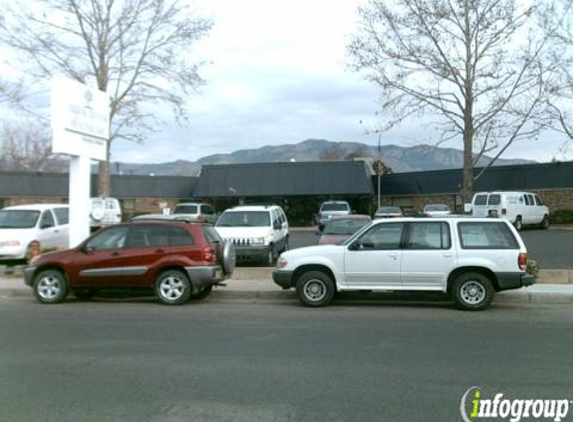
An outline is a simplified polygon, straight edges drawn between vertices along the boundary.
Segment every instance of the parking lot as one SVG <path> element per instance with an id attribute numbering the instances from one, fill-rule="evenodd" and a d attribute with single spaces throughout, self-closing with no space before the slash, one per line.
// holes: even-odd
<path id="1" fill-rule="evenodd" d="M 537 261 L 541 269 L 573 269 L 573 235 L 573 230 L 556 228 L 548 230 L 530 229 L 522 230 L 521 235 L 528 250 L 528 254 L 530 259 Z M 306 230 L 291 230 L 290 241 L 290 249 L 313 245 L 317 243 L 318 237 L 315 230 L 310 229 Z"/>

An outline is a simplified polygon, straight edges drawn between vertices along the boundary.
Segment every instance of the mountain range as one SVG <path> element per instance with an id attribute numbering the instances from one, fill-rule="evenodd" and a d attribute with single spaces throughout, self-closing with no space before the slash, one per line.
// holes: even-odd
<path id="1" fill-rule="evenodd" d="M 333 142 L 321 139 L 309 139 L 296 144 L 288 144 L 240 150 L 227 154 L 217 154 L 204 157 L 195 162 L 184 160 L 162 163 L 150 163 L 146 164 L 117 162 L 111 165 L 112 174 L 157 175 L 167 175 L 194 176 L 198 175 L 203 165 L 253 163 L 270 162 L 305 161 L 318 161 L 326 159 L 343 159 L 347 157 L 356 157 L 375 158 L 379 155 L 377 147 L 355 142 Z M 457 149 L 423 145 L 408 147 L 403 147 L 395 145 L 383 145 L 380 151 L 384 163 L 396 173 L 457 168 L 462 168 L 463 152 Z M 534 163 L 535 161 L 520 159 L 499 159 L 493 165 L 505 165 Z M 491 161 L 491 157 L 483 156 L 477 163 L 477 167 L 486 165 Z"/>

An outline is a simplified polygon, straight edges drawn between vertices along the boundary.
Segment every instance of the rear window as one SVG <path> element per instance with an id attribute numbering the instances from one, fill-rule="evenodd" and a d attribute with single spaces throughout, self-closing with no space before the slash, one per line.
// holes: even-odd
<path id="1" fill-rule="evenodd" d="M 218 233 L 214 228 L 215 227 L 207 226 L 203 226 L 203 232 L 204 236 L 209 244 L 221 243 L 222 239 Z"/>
<path id="2" fill-rule="evenodd" d="M 322 211 L 348 211 L 349 209 L 349 205 L 345 203 L 326 203 L 322 205 L 321 210 Z"/>
<path id="3" fill-rule="evenodd" d="M 177 246 L 192 245 L 196 243 L 188 231 L 180 227 L 157 225 L 135 225 L 130 227 L 125 246 L 127 248 L 142 248 L 149 247 L 172 246 Z"/>
<path id="4" fill-rule="evenodd" d="M 489 194 L 488 205 L 500 205 L 501 201 L 501 196 L 498 194 L 491 194 L 490 196 Z"/>
<path id="5" fill-rule="evenodd" d="M 406 248 L 418 250 L 421 249 L 450 249 L 451 245 L 450 231 L 448 223 L 443 222 L 416 222 L 409 225 L 410 229 Z"/>
<path id="6" fill-rule="evenodd" d="M 463 249 L 519 249 L 519 245 L 513 234 L 505 222 L 464 222 L 458 224 L 458 229 L 461 245 Z"/>
<path id="7" fill-rule="evenodd" d="M 196 214 L 198 213 L 198 209 L 196 205 L 178 205 L 173 209 L 173 214 Z"/>
<path id="8" fill-rule="evenodd" d="M 474 205 L 486 205 L 487 201 L 487 195 L 477 195 L 474 200 Z"/>

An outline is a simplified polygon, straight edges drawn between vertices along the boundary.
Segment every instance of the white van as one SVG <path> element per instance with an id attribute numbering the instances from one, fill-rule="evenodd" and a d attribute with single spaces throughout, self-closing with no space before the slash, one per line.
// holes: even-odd
<path id="1" fill-rule="evenodd" d="M 515 192 L 496 191 L 492 192 L 479 192 L 474 195 L 471 205 L 471 212 L 474 217 L 499 217 L 511 221 L 517 229 L 521 230 L 524 225 L 539 225 L 544 229 L 549 228 L 549 212 L 548 207 L 543 204 L 538 195 L 528 192 Z"/>
<path id="2" fill-rule="evenodd" d="M 26 205 L 7 207 L 0 210 L 0 263 L 9 265 L 24 262 L 29 256 L 31 243 L 35 241 L 39 243 L 40 250 L 55 248 L 65 249 L 69 247 L 69 228 L 68 223 L 69 215 L 68 206 L 61 204 L 31 204 Z"/>

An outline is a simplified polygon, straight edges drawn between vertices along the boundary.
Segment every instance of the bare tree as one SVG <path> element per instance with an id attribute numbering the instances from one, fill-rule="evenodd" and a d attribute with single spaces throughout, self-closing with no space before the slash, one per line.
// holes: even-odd
<path id="1" fill-rule="evenodd" d="M 40 171 L 46 164 L 51 154 L 50 132 L 47 127 L 32 121 L 27 120 L 18 123 L 4 124 L 2 128 L 0 142 L 0 170 L 23 171 Z"/>
<path id="2" fill-rule="evenodd" d="M 550 52 L 547 34 L 541 36 L 530 17 L 535 9 L 514 0 L 371 0 L 366 7 L 360 9 L 361 26 L 349 44 L 348 49 L 353 69 L 366 72 L 367 78 L 381 87 L 381 107 L 388 118 L 382 125 L 381 130 L 386 130 L 408 119 L 424 114 L 432 116 L 444 142 L 455 139 L 463 141 L 463 179 L 460 193 L 465 200 L 469 199 L 473 190 L 473 166 L 486 152 L 497 151 L 494 160 L 503 154 L 511 144 L 520 139 L 536 136 L 542 128 L 535 119 L 543 109 L 543 103 L 548 94 L 546 81 L 554 76 L 556 63 L 548 59 Z"/>
<path id="3" fill-rule="evenodd" d="M 84 83 L 92 83 L 111 96 L 111 138 L 108 145 L 108 156 L 106 162 L 100 162 L 99 175 L 99 195 L 109 195 L 109 147 L 112 141 L 120 138 L 141 143 L 147 132 L 152 131 L 162 119 L 158 110 L 159 103 L 169 104 L 178 121 L 186 118 L 186 105 L 188 98 L 203 82 L 198 73 L 201 63 L 192 60 L 192 50 L 197 41 L 208 34 L 212 26 L 211 20 L 199 17 L 183 0 L 32 0 L 28 2 L 11 2 L 0 25 L 0 41 L 19 53 L 21 69 L 38 81 L 57 74 L 62 74 Z"/>

